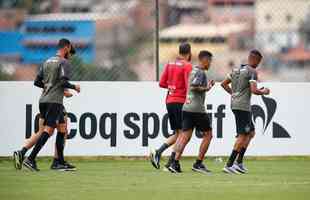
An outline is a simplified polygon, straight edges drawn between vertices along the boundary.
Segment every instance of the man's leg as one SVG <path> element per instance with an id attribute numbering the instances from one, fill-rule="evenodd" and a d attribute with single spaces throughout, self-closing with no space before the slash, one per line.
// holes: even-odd
<path id="1" fill-rule="evenodd" d="M 175 160 L 179 161 L 185 148 L 192 136 L 193 129 L 191 129 L 186 131 L 185 131 L 178 136 L 180 137 L 178 137 L 174 147 L 175 156 Z"/>
<path id="2" fill-rule="evenodd" d="M 34 147 L 31 153 L 27 159 L 23 162 L 24 166 L 33 171 L 40 171 L 37 167 L 35 159 L 40 151 L 43 147 L 51 135 L 52 135 L 57 124 L 60 119 L 62 113 L 61 112 L 62 107 L 60 104 L 46 103 L 42 103 L 39 105 L 40 109 L 40 114 L 42 114 L 42 117 L 43 115 L 45 120 L 44 125 L 45 125 L 44 130 Z"/>
<path id="3" fill-rule="evenodd" d="M 44 130 L 44 119 L 40 118 L 39 121 L 39 129 L 36 133 L 32 134 L 30 138 L 26 140 L 24 146 L 22 147 L 28 150 L 32 148 L 37 142 L 40 136 Z"/>
<path id="4" fill-rule="evenodd" d="M 58 130 L 56 138 L 55 151 L 54 160 L 51 166 L 51 169 L 61 171 L 75 171 L 76 169 L 76 167 L 72 165 L 65 161 L 64 156 L 64 151 L 65 141 L 67 137 L 68 133 L 67 126 L 67 118 L 65 115 L 64 121 L 60 121 L 63 122 L 57 125 L 57 130 Z"/>
<path id="5" fill-rule="evenodd" d="M 207 114 L 203 114 L 205 115 L 201 115 L 197 116 L 196 129 L 202 132 L 203 132 L 203 136 L 199 150 L 199 152 L 198 157 L 196 161 L 193 165 L 192 170 L 197 172 L 204 173 L 208 173 L 212 172 L 203 164 L 203 161 L 205 157 L 205 155 L 209 147 L 210 143 L 212 139 L 212 126 Z"/>
<path id="6" fill-rule="evenodd" d="M 182 127 L 182 108 L 183 104 L 179 103 L 171 103 L 166 105 L 167 110 L 171 129 L 174 130 L 174 135 L 170 136 L 157 150 L 152 150 L 150 154 L 150 158 L 152 165 L 157 169 L 161 168 L 160 167 L 160 161 L 162 153 L 171 146 L 174 145 L 181 131 Z M 169 166 L 171 159 L 172 155 L 165 166 Z M 174 155 L 174 153 L 171 154 Z"/>
<path id="7" fill-rule="evenodd" d="M 251 131 L 249 135 L 248 135 L 246 140 L 240 151 L 236 160 L 237 161 L 234 165 L 235 168 L 240 172 L 244 173 L 248 171 L 246 167 L 245 167 L 243 163 L 244 155 L 250 143 L 250 142 L 255 135 L 255 131 Z"/>
<path id="8" fill-rule="evenodd" d="M 64 142 L 63 146 L 65 146 L 65 143 L 68 135 L 68 131 L 67 126 L 68 128 L 67 120 L 67 116 L 65 116 L 64 119 L 65 126 L 64 131 Z M 55 160 L 58 161 L 58 157 L 57 146 L 55 142 L 54 157 L 54 162 Z M 60 128 L 59 126 L 58 129 Z"/>
<path id="9" fill-rule="evenodd" d="M 64 123 L 62 123 L 57 125 L 57 132 L 58 130 L 56 137 L 56 144 L 57 158 L 60 164 L 64 164 L 65 160 L 64 159 L 64 147 L 66 131 L 66 124 Z"/>
<path id="10" fill-rule="evenodd" d="M 236 164 L 234 165 L 237 170 L 241 172 L 246 172 L 247 170 L 243 165 L 243 159 L 246 151 L 249 145 L 251 140 L 254 138 L 255 134 L 255 127 L 251 118 L 252 116 L 252 115 L 249 111 L 244 117 L 247 121 L 248 126 L 250 127 L 250 131 L 247 136 L 242 147 L 241 148 L 239 153 L 238 156 Z"/>
<path id="11" fill-rule="evenodd" d="M 160 147 L 160 148 L 157 149 L 156 152 L 161 155 L 164 151 L 172 145 L 175 144 L 176 141 L 178 136 L 178 132 L 176 131 L 175 130 L 175 134 L 171 135 Z"/>
<path id="12" fill-rule="evenodd" d="M 181 133 L 180 133 L 174 146 L 173 151 L 171 156 L 171 163 L 168 169 L 172 172 L 174 173 L 178 173 L 181 172 L 179 160 L 181 159 L 182 154 L 192 135 L 193 129 L 189 129 L 189 130 L 184 131 Z M 173 154 L 174 156 L 174 158 L 172 158 Z"/>
<path id="13" fill-rule="evenodd" d="M 175 157 L 174 146 L 172 148 L 172 150 L 167 163 L 165 164 L 165 168 L 168 169 L 170 165 L 173 161 Z M 177 140 L 177 139 L 181 133 L 181 130 L 175 130 L 175 136 L 174 141 L 170 141 L 173 142 L 170 146 L 174 145 L 175 145 L 175 144 Z"/>
<path id="14" fill-rule="evenodd" d="M 153 166 L 157 169 L 161 168 L 160 167 L 160 160 L 163 152 L 167 149 L 172 145 L 174 144 L 179 134 L 178 135 L 177 131 L 174 131 L 174 134 L 169 137 L 158 149 L 152 150 L 151 151 L 150 156 L 150 160 Z"/>
<path id="15" fill-rule="evenodd" d="M 212 132 L 211 130 L 209 131 L 204 132 L 203 138 L 199 149 L 199 153 L 197 161 L 201 161 L 201 163 L 204 159 L 206 153 L 209 147 L 210 143 L 212 139 Z"/>
<path id="16" fill-rule="evenodd" d="M 196 172 L 204 173 L 208 173 L 212 172 L 203 164 L 203 161 L 205 157 L 205 155 L 209 147 L 210 143 L 212 139 L 212 131 L 210 130 L 211 131 L 204 132 L 203 138 L 200 145 L 198 157 L 196 161 L 193 165 L 192 170 Z"/>
<path id="17" fill-rule="evenodd" d="M 39 171 L 39 170 L 36 165 L 35 159 L 37 155 L 45 144 L 49 138 L 53 133 L 54 132 L 54 128 L 49 126 L 45 126 L 44 130 L 34 147 L 31 153 L 27 159 L 25 159 L 24 163 L 23 163 L 26 167 L 32 171 Z"/>
<path id="18" fill-rule="evenodd" d="M 246 141 L 247 137 L 246 135 L 242 134 L 240 134 L 237 139 L 234 145 L 233 150 L 229 158 L 226 166 L 231 167 L 233 164 L 238 154 L 243 146 L 245 141 Z"/>
<path id="19" fill-rule="evenodd" d="M 234 145 L 233 150 L 223 170 L 223 171 L 227 173 L 230 173 L 241 174 L 238 172 L 245 173 L 238 170 L 233 166 L 236 159 L 242 148 L 247 143 L 248 139 L 249 132 L 253 129 L 254 125 L 251 124 L 251 113 L 246 111 L 238 110 L 233 110 L 234 116 L 235 114 L 236 127 L 236 131 L 238 136 Z"/>
<path id="20" fill-rule="evenodd" d="M 236 170 L 232 169 L 234 168 L 232 167 L 241 149 L 244 145 L 247 139 L 247 136 L 244 134 L 239 134 L 234 145 L 233 150 L 231 153 L 229 158 L 224 169 L 224 172 L 231 173 L 237 173 Z"/>
<path id="21" fill-rule="evenodd" d="M 25 145 L 23 146 L 21 150 L 15 151 L 14 151 L 13 155 L 13 159 L 15 164 L 15 168 L 17 169 L 21 169 L 22 167 L 22 165 L 25 155 L 29 149 L 33 147 L 37 142 L 41 135 L 44 129 L 44 124 L 43 126 L 44 120 L 45 119 L 40 118 L 39 121 L 39 128 L 38 132 L 32 134 L 30 138 L 25 141 Z"/>

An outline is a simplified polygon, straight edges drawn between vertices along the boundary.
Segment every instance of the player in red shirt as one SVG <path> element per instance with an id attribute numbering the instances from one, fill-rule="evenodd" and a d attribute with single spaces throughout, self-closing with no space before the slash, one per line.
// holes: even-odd
<path id="1" fill-rule="evenodd" d="M 186 100 L 188 77 L 192 69 L 191 58 L 191 47 L 189 43 L 182 43 L 179 47 L 179 55 L 174 62 L 170 62 L 165 65 L 163 73 L 160 79 L 159 87 L 168 89 L 166 100 L 166 106 L 168 114 L 170 126 L 173 131 L 173 135 L 168 138 L 167 141 L 162 144 L 160 148 L 151 151 L 150 158 L 152 164 L 156 169 L 160 169 L 160 162 L 161 154 L 168 148 L 176 142 L 178 136 L 181 132 L 182 126 L 182 107 Z M 175 154 L 176 153 L 172 152 L 171 157 L 165 167 L 169 167 L 172 157 L 173 159 Z"/>

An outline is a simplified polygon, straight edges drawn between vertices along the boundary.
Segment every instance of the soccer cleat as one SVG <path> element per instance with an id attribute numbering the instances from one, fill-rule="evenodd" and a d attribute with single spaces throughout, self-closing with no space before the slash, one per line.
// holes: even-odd
<path id="1" fill-rule="evenodd" d="M 163 170 L 163 171 L 168 172 L 169 172 L 169 166 L 171 165 L 171 161 L 168 161 L 168 163 L 164 165 Z"/>
<path id="2" fill-rule="evenodd" d="M 244 163 L 236 163 L 239 167 L 239 169 L 240 167 L 243 171 L 248 172 L 248 169 L 242 164 Z"/>
<path id="3" fill-rule="evenodd" d="M 169 169 L 170 172 L 175 173 L 182 173 L 181 168 L 179 162 L 175 161 L 173 161 L 170 165 L 168 169 Z"/>
<path id="4" fill-rule="evenodd" d="M 233 163 L 235 164 L 232 166 L 236 171 L 237 171 L 243 174 L 245 174 L 247 171 L 243 168 L 242 164 Z"/>
<path id="5" fill-rule="evenodd" d="M 51 166 L 51 169 L 57 171 L 76 171 L 76 167 L 72 165 L 65 161 L 64 163 L 61 163 L 57 160 L 55 158 Z"/>
<path id="6" fill-rule="evenodd" d="M 160 167 L 160 156 L 157 152 L 156 150 L 151 150 L 150 156 L 150 160 L 153 166 L 157 169 L 161 168 Z"/>
<path id="7" fill-rule="evenodd" d="M 22 168 L 24 157 L 21 152 L 22 151 L 14 151 L 13 156 L 14 163 L 14 167 L 18 170 L 21 170 Z"/>
<path id="8" fill-rule="evenodd" d="M 223 172 L 225 173 L 232 174 L 239 174 L 241 173 L 236 170 L 231 166 L 231 167 L 226 166 L 223 168 Z"/>
<path id="9" fill-rule="evenodd" d="M 23 165 L 31 171 L 35 171 L 33 172 L 37 171 L 41 171 L 37 168 L 36 162 L 35 160 L 31 160 L 27 158 L 23 161 Z"/>
<path id="10" fill-rule="evenodd" d="M 63 164 L 58 163 L 51 167 L 52 170 L 59 171 L 68 171 L 66 166 Z"/>
<path id="11" fill-rule="evenodd" d="M 53 161 L 50 168 L 51 169 L 53 170 L 56 169 L 56 168 L 59 163 L 60 162 L 56 159 L 53 159 Z"/>
<path id="12" fill-rule="evenodd" d="M 76 167 L 73 165 L 65 161 L 64 164 L 67 168 L 66 172 L 67 171 L 76 171 Z"/>
<path id="13" fill-rule="evenodd" d="M 194 163 L 192 167 L 192 170 L 196 172 L 207 174 L 209 174 L 212 172 L 202 163 Z"/>

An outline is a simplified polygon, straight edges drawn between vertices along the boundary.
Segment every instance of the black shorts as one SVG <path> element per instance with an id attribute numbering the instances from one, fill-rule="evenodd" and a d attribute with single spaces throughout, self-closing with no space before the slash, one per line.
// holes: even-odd
<path id="1" fill-rule="evenodd" d="M 58 125 L 56 124 L 61 124 L 65 123 L 64 117 L 63 106 L 63 105 L 55 103 L 40 103 L 39 105 L 40 115 L 44 120 L 44 126 L 54 127 L 54 128 Z"/>
<path id="2" fill-rule="evenodd" d="M 255 129 L 251 116 L 252 116 L 251 112 L 239 110 L 232 110 L 235 116 L 236 125 L 236 129 L 237 135 L 242 134 L 248 134 L 253 131 L 255 130 Z"/>
<path id="3" fill-rule="evenodd" d="M 181 103 L 169 103 L 167 104 L 166 105 L 167 111 L 168 113 L 169 121 L 171 129 L 175 131 L 176 130 L 181 130 L 182 128 L 182 112 L 183 104 Z"/>
<path id="4" fill-rule="evenodd" d="M 204 132 L 212 130 L 212 127 L 211 122 L 207 114 L 208 113 L 199 113 L 189 112 L 183 111 L 183 115 L 182 126 L 183 131 L 185 131 L 196 128 L 197 132 L 198 131 Z"/>

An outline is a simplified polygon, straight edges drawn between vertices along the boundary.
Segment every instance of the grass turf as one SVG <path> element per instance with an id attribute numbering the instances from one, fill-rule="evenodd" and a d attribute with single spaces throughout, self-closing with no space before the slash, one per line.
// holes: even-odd
<path id="1" fill-rule="evenodd" d="M 155 170 L 147 160 L 131 160 L 127 159 L 117 160 L 110 159 L 104 160 L 75 160 L 74 164 L 78 167 L 78 171 L 74 172 L 57 172 L 49 170 L 50 161 L 46 159 L 41 160 L 38 165 L 42 170 L 38 173 L 33 173 L 26 170 L 18 171 L 14 170 L 12 162 L 5 160 L 0 160 L 0 200 L 13 200 L 17 199 L 32 200 L 53 200 L 64 199 L 68 200 L 107 199 L 145 200 L 162 199 L 172 200 L 195 199 L 238 200 L 242 199 L 257 200 L 288 200 L 295 199 L 297 200 L 310 199 L 310 159 L 282 158 L 284 159 L 268 159 L 250 160 L 245 163 L 250 171 L 248 175 L 228 175 L 221 172 L 224 163 L 219 163 L 212 160 L 205 161 L 213 172 L 212 175 L 206 175 L 194 173 L 190 170 L 193 159 L 186 159 L 181 161 L 184 174 L 172 174 L 159 170 Z"/>

